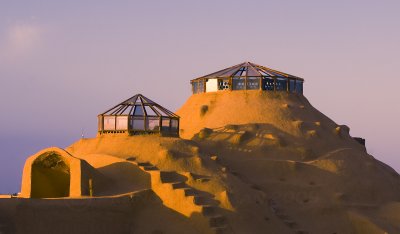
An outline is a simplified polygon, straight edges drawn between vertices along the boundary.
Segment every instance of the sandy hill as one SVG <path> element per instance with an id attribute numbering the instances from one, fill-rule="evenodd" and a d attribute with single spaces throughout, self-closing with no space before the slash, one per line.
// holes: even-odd
<path id="1" fill-rule="evenodd" d="M 305 97 L 293 94 L 252 91 L 235 91 L 192 95 L 177 113 L 181 116 L 181 138 L 160 137 L 155 135 L 137 136 L 117 136 L 107 135 L 91 139 L 79 140 L 66 149 L 71 155 L 85 160 L 109 180 L 109 185 L 95 189 L 95 198 L 58 199 L 26 201 L 13 200 L 14 204 L 8 204 L 6 220 L 15 227 L 7 226 L 8 230 L 37 232 L 82 233 L 292 233 L 400 233 L 400 177 L 396 172 L 367 153 L 364 147 L 350 136 L 348 127 L 337 124 L 311 106 Z M 33 209 L 37 217 L 44 217 L 51 222 L 31 219 Z M 62 214 L 55 211 L 64 210 Z"/>

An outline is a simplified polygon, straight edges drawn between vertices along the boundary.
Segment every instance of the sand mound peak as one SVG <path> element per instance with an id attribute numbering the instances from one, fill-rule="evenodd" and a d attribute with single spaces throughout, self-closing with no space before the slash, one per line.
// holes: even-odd
<path id="1" fill-rule="evenodd" d="M 86 161 L 111 181 L 113 186 L 101 191 L 103 196 L 112 195 L 114 202 L 106 209 L 122 213 L 125 219 L 117 224 L 125 232 L 154 233 L 364 233 L 400 233 L 399 219 L 400 187 L 400 177 L 394 170 L 367 154 L 365 147 L 352 138 L 348 126 L 337 124 L 314 108 L 303 95 L 254 91 L 221 92 L 192 95 L 177 113 L 181 116 L 181 138 L 162 137 L 154 135 L 129 136 L 115 135 L 105 135 L 90 139 L 82 139 L 65 149 L 68 153 Z"/>
<path id="2" fill-rule="evenodd" d="M 181 116 L 181 137 L 186 138 L 190 138 L 199 131 L 204 128 L 214 128 L 223 127 L 229 125 L 238 125 L 260 123 L 266 123 L 271 124 L 283 131 L 289 134 L 299 135 L 302 127 L 302 123 L 312 123 L 319 122 L 324 124 L 324 126 L 334 129 L 337 125 L 331 120 L 312 107 L 304 96 L 300 95 L 284 93 L 275 93 L 255 91 L 237 91 L 233 92 L 225 92 L 207 93 L 192 95 L 182 107 L 178 110 L 177 114 Z"/>

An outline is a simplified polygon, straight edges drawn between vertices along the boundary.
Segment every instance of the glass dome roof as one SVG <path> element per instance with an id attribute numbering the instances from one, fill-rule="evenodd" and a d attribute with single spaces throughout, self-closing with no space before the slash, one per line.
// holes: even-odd
<path id="1" fill-rule="evenodd" d="M 262 77 L 283 78 L 288 78 L 300 80 L 305 80 L 301 78 L 293 75 L 285 73 L 269 68 L 249 62 L 244 62 L 234 66 L 203 76 L 195 79 L 195 80 L 199 79 L 208 78 L 218 78 L 241 77 Z"/>
<path id="2" fill-rule="evenodd" d="M 124 101 L 110 109 L 100 115 L 126 115 L 137 116 L 164 117 L 179 118 L 179 116 L 158 104 L 146 97 L 141 94 L 138 94 Z"/>

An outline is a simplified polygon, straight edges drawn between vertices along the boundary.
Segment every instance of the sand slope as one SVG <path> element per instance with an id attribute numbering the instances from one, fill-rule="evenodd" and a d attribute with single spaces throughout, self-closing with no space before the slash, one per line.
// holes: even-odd
<path id="1" fill-rule="evenodd" d="M 158 137 L 154 135 L 140 136 L 103 136 L 92 139 L 81 139 L 66 149 L 71 154 L 86 161 L 112 181 L 113 185 L 101 191 L 104 199 L 138 191 L 152 191 L 151 196 L 140 196 L 134 201 L 142 204 L 115 216 L 120 229 L 115 229 L 117 233 L 171 233 L 382 233 L 400 233 L 400 177 L 395 171 L 366 152 L 365 148 L 350 136 L 348 127 L 336 123 L 311 106 L 305 97 L 292 94 L 280 93 L 276 94 L 256 91 L 236 91 L 192 95 L 177 113 L 181 116 L 181 138 Z M 90 216 L 98 217 L 112 207 L 106 207 L 96 213 L 94 207 L 103 207 L 95 204 L 90 211 Z M 76 223 L 71 217 L 73 213 L 67 212 L 64 217 L 67 222 Z M 115 225 L 102 220 L 103 229 L 108 230 Z M 114 209 L 126 209 L 126 204 L 122 202 L 113 205 Z M 86 223 L 78 222 L 77 230 L 87 230 Z M 20 209 L 20 217 L 25 217 L 27 210 Z M 16 223 L 27 222 L 18 217 Z"/>

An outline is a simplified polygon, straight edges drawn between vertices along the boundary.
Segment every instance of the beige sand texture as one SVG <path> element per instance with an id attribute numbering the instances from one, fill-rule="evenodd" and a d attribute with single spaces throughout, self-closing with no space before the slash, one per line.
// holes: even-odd
<path id="1" fill-rule="evenodd" d="M 347 126 L 337 124 L 311 106 L 305 97 L 294 94 L 251 91 L 224 91 L 192 95 L 177 113 L 181 116 L 181 138 L 161 137 L 154 135 L 131 136 L 109 135 L 88 139 L 81 139 L 66 149 L 69 154 L 90 164 L 108 182 L 106 186 L 94 186 L 95 198 L 59 199 L 0 199 L 0 210 L 7 221 L 3 227 L 21 232 L 30 230 L 34 233 L 51 233 L 55 230 L 60 233 L 111 233 L 158 233 L 367 233 L 400 233 L 400 177 L 393 169 L 377 160 L 366 152 L 365 148 L 351 137 Z M 31 210 L 52 222 L 32 222 Z"/>

